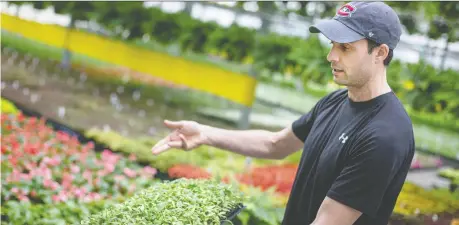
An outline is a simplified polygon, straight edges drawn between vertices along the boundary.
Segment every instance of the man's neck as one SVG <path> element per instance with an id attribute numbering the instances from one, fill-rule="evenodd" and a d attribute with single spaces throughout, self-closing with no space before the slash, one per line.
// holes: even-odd
<path id="1" fill-rule="evenodd" d="M 367 101 L 389 92 L 391 91 L 391 89 L 386 79 L 386 73 L 384 70 L 382 75 L 376 75 L 375 73 L 375 79 L 373 79 L 369 80 L 366 84 L 361 87 L 353 87 L 349 86 L 348 89 L 348 95 L 350 99 L 356 102 L 358 102 Z"/>

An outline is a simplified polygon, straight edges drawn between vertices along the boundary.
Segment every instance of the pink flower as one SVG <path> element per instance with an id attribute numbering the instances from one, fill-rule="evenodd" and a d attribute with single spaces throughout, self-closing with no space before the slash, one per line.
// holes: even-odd
<path id="1" fill-rule="evenodd" d="M 73 182 L 74 177 L 73 175 L 68 173 L 64 173 L 62 179 L 62 185 L 65 189 L 69 189 L 72 185 L 72 180 Z"/>
<path id="2" fill-rule="evenodd" d="M 133 193 L 136 189 L 136 185 L 137 184 L 134 183 L 130 184 L 128 191 L 129 193 Z"/>
<path id="3" fill-rule="evenodd" d="M 439 167 L 443 166 L 443 163 L 441 159 L 439 158 L 435 160 L 435 163 L 437 167 Z"/>
<path id="4" fill-rule="evenodd" d="M 34 170 L 37 166 L 36 163 L 37 162 L 28 162 L 26 163 L 25 164 L 25 168 L 29 170 L 30 171 Z"/>
<path id="5" fill-rule="evenodd" d="M 419 160 L 416 160 L 412 163 L 411 168 L 416 169 L 417 169 L 421 168 L 421 164 Z"/>
<path id="6" fill-rule="evenodd" d="M 61 191 L 59 194 L 59 196 L 60 200 L 64 202 L 68 200 L 68 196 L 66 192 L 65 191 Z"/>
<path id="7" fill-rule="evenodd" d="M 53 195 L 52 197 L 52 201 L 56 203 L 60 202 L 60 196 L 58 195 Z"/>
<path id="8" fill-rule="evenodd" d="M 84 179 L 89 180 L 93 179 L 92 178 L 92 174 L 90 170 L 88 169 L 86 169 L 83 173 L 83 175 L 82 175 Z"/>
<path id="9" fill-rule="evenodd" d="M 48 168 L 44 167 L 40 167 L 38 168 L 37 168 L 31 171 L 30 175 L 33 177 L 34 176 L 41 176 L 45 179 L 51 179 L 52 177 L 52 171 Z"/>
<path id="10" fill-rule="evenodd" d="M 122 182 L 120 181 L 127 179 L 122 175 L 115 175 L 114 178 L 115 182 L 120 183 L 118 182 Z"/>
<path id="11" fill-rule="evenodd" d="M 102 200 L 102 195 L 101 195 L 98 193 L 93 192 L 91 193 L 90 194 L 92 199 L 96 201 Z"/>
<path id="12" fill-rule="evenodd" d="M 26 181 L 30 181 L 32 178 L 33 177 L 29 174 L 21 173 L 20 175 L 20 179 Z"/>
<path id="13" fill-rule="evenodd" d="M 112 152 L 106 149 L 102 152 L 101 157 L 104 161 L 105 160 L 111 158 L 111 157 L 113 154 Z"/>
<path id="14" fill-rule="evenodd" d="M 30 199 L 26 196 L 24 195 L 20 195 L 16 197 L 21 201 L 23 201 L 28 202 L 29 200 Z"/>
<path id="15" fill-rule="evenodd" d="M 152 176 L 156 174 L 157 173 L 157 169 L 153 168 L 149 166 L 145 166 L 143 169 L 143 173 L 147 175 L 148 176 Z"/>
<path id="16" fill-rule="evenodd" d="M 17 194 L 19 193 L 19 189 L 17 187 L 13 187 L 12 189 L 11 187 L 11 192 Z"/>
<path id="17" fill-rule="evenodd" d="M 61 163 L 61 159 L 59 155 L 55 155 L 57 156 L 53 157 L 49 163 L 51 166 L 57 166 Z"/>
<path id="18" fill-rule="evenodd" d="M 99 170 L 97 173 L 98 177 L 102 177 L 108 174 L 106 171 L 107 170 Z"/>
<path id="19" fill-rule="evenodd" d="M 83 198 L 84 203 L 85 202 L 90 202 L 95 200 L 98 201 L 96 200 L 101 200 L 102 198 L 103 197 L 99 194 L 94 192 L 92 192 L 88 194 Z"/>
<path id="20" fill-rule="evenodd" d="M 86 192 L 85 188 L 77 188 L 73 190 L 73 193 L 76 198 L 80 198 L 84 197 L 84 196 Z"/>
<path id="21" fill-rule="evenodd" d="M 108 173 L 106 174 L 111 173 L 115 170 L 115 165 L 110 163 L 104 163 L 104 170 Z"/>
<path id="22" fill-rule="evenodd" d="M 133 170 L 128 168 L 125 168 L 123 171 L 125 175 L 131 178 L 135 177 L 136 175 L 136 171 Z"/>
<path id="23" fill-rule="evenodd" d="M 71 165 L 70 169 L 73 174 L 79 173 L 80 171 L 80 167 L 77 165 Z"/>
<path id="24" fill-rule="evenodd" d="M 46 188 L 48 188 L 52 190 L 56 190 L 59 186 L 60 185 L 56 182 L 50 179 L 44 179 L 43 182 L 43 186 Z"/>
<path id="25" fill-rule="evenodd" d="M 131 161 L 135 161 L 137 158 L 135 154 L 133 153 L 130 154 L 128 159 Z"/>
<path id="26" fill-rule="evenodd" d="M 41 164 L 39 165 L 47 165 L 51 159 L 47 156 L 46 156 L 41 160 Z"/>
<path id="27" fill-rule="evenodd" d="M 12 173 L 7 177 L 6 181 L 7 183 L 16 182 L 20 181 L 20 174 L 21 174 L 17 169 L 13 169 Z"/>

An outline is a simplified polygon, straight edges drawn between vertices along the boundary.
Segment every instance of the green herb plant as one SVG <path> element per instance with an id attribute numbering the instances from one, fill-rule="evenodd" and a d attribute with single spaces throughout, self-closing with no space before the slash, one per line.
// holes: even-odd
<path id="1" fill-rule="evenodd" d="M 81 225 L 96 224 L 147 224 L 151 225 L 156 224 L 178 224 L 221 224 L 223 221 L 231 223 L 230 221 L 225 221 L 230 212 L 243 202 L 244 198 L 241 192 L 234 186 L 226 184 L 213 180 L 199 180 L 182 178 L 172 181 L 166 181 L 154 184 L 150 187 L 140 191 L 126 201 L 122 203 L 111 206 L 100 212 L 89 217 L 82 221 Z"/>

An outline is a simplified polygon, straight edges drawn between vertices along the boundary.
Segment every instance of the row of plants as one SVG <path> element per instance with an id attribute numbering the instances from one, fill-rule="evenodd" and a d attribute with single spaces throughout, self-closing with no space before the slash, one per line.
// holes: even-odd
<path id="1" fill-rule="evenodd" d="M 261 34 L 251 29 L 234 24 L 228 27 L 221 27 L 215 22 L 204 22 L 193 17 L 185 11 L 181 11 L 174 13 L 167 13 L 156 7 L 145 8 L 141 2 L 133 3 L 124 3 L 120 2 L 115 4 L 100 2 L 69 3 L 65 2 L 31 2 L 36 9 L 43 9 L 52 6 L 56 13 L 71 15 L 72 20 L 95 20 L 109 31 L 118 30 L 111 34 L 110 38 L 117 38 L 136 45 L 147 46 L 143 41 L 146 36 L 153 42 L 165 46 L 178 45 L 183 54 L 189 52 L 196 54 L 216 55 L 236 64 L 253 64 L 254 68 L 261 74 L 279 74 L 296 77 L 306 85 L 310 83 L 325 85 L 332 79 L 330 75 L 330 65 L 326 58 L 329 47 L 322 44 L 317 37 L 313 35 L 306 40 L 298 37 L 284 36 L 275 33 Z M 459 103 L 456 94 L 459 90 L 459 85 L 449 81 L 459 77 L 459 72 L 452 69 L 442 71 L 423 61 L 416 63 L 404 63 L 394 59 L 388 69 L 388 79 L 393 89 L 404 102 L 408 105 L 415 120 L 425 122 L 433 126 L 441 127 L 459 132 Z M 450 14 L 454 8 L 449 4 L 440 4 L 439 9 Z M 395 7 L 400 11 L 404 7 L 394 3 Z M 416 4 L 414 10 L 421 6 Z M 19 4 L 29 4 L 27 1 Z"/>
<path id="2" fill-rule="evenodd" d="M 459 185 L 459 169 L 449 168 L 443 168 L 438 171 L 438 175 L 445 178 L 450 180 L 454 189 L 458 187 Z"/>
<path id="3" fill-rule="evenodd" d="M 218 224 L 244 201 L 243 193 L 234 186 L 213 180 L 199 182 L 192 179 L 181 179 L 171 182 L 162 181 L 156 177 L 158 171 L 152 167 L 139 165 L 134 154 L 127 156 L 107 150 L 100 152 L 96 151 L 93 141 L 85 144 L 79 142 L 77 138 L 60 131 L 55 131 L 46 123 L 44 118 L 28 117 L 19 112 L 15 114 L 1 113 L 2 138 L 1 145 L 1 202 L 2 224 L 91 224 L 105 222 L 112 224 L 126 224 L 134 221 L 142 223 L 149 222 L 169 223 L 186 222 L 190 218 L 199 223 Z M 137 207 L 135 212 L 128 212 L 134 203 Z M 191 211 L 198 208 L 203 212 L 201 213 Z"/>

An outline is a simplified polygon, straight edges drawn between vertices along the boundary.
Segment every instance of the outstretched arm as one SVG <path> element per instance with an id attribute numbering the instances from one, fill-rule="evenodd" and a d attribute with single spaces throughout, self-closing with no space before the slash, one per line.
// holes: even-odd
<path id="1" fill-rule="evenodd" d="M 190 150 L 202 145 L 207 145 L 212 146 L 247 156 L 269 159 L 281 159 L 296 151 L 301 149 L 303 143 L 293 132 L 290 126 L 278 132 L 272 132 L 264 130 L 247 130 L 243 131 L 222 129 L 197 123 L 193 121 L 165 121 L 166 126 L 174 130 L 174 131 L 155 145 L 152 149 L 153 154 L 159 154 L 171 148 L 177 148 L 186 150 Z"/>
<path id="2" fill-rule="evenodd" d="M 256 130 L 238 131 L 221 129 L 208 126 L 204 126 L 203 130 L 207 138 L 205 144 L 219 148 L 224 149 L 240 154 L 257 158 L 277 159 L 281 159 L 302 148 L 303 142 L 295 136 L 290 126 L 278 132 L 273 132 L 262 130 Z"/>

